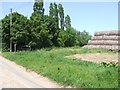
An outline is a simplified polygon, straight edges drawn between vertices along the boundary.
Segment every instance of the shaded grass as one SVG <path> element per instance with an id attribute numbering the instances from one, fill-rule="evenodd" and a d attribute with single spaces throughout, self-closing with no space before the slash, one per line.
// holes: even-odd
<path id="1" fill-rule="evenodd" d="M 34 51 L 30 52 L 30 51 L 15 52 L 11 53 L 8 52 L 1 54 L 5 57 L 15 62 L 20 65 L 24 66 L 25 68 L 30 69 L 44 76 L 46 76 L 51 79 L 65 86 L 79 87 L 82 88 L 114 88 L 118 87 L 118 68 L 116 67 L 110 66 L 112 67 L 108 67 L 102 64 L 98 64 L 90 62 L 86 62 L 84 61 L 67 58 L 65 58 L 65 56 L 73 54 L 84 53 L 114 53 L 106 50 L 97 49 L 89 50 L 85 48 L 79 48 L 74 47 L 72 48 L 48 48 Z"/>

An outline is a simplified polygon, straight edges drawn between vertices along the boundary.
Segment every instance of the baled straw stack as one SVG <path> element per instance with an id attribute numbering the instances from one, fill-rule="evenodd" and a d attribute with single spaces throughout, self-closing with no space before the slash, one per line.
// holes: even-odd
<path id="1" fill-rule="evenodd" d="M 120 40 L 120 30 L 116 30 L 112 31 L 108 31 L 100 32 L 96 32 L 93 38 L 92 37 L 92 41 L 91 39 L 85 47 L 89 48 L 90 49 L 94 48 L 98 48 L 110 50 L 116 51 L 120 51 L 120 42 L 119 44 Z"/>

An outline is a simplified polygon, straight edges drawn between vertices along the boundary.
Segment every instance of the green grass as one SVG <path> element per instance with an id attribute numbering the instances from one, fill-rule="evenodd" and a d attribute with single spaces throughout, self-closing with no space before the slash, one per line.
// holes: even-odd
<path id="1" fill-rule="evenodd" d="M 73 59 L 65 58 L 66 55 L 69 55 L 79 53 L 114 53 L 106 50 L 96 49 L 90 50 L 82 48 L 74 47 L 72 48 L 49 48 L 33 51 L 32 52 L 30 51 L 15 52 L 11 53 L 8 52 L 1 54 L 5 57 L 17 63 L 18 64 L 23 66 L 27 68 L 25 69 L 30 69 L 34 71 L 55 81 L 62 85 L 67 86 L 77 87 L 84 88 L 117 88 L 118 86 L 118 67 L 110 66 L 106 66 L 102 64 L 98 64 L 90 62 L 80 61 L 82 60 L 77 60 Z"/>

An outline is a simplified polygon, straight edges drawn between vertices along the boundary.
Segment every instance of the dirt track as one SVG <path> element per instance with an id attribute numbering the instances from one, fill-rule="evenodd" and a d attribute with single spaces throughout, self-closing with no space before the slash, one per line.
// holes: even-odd
<path id="1" fill-rule="evenodd" d="M 34 72 L 28 71 L 26 71 L 26 69 L 18 65 L 13 62 L 10 61 L 6 59 L 1 56 L 0 57 L 0 89 L 3 88 L 60 88 L 60 86 L 55 83 L 56 82 L 51 81 L 48 79 L 44 77 L 38 75 Z"/>
<path id="2" fill-rule="evenodd" d="M 113 63 L 118 63 L 118 54 L 102 53 L 94 53 L 96 54 L 93 53 L 89 54 L 91 53 L 87 54 L 78 54 L 67 56 L 65 57 L 71 58 L 75 58 L 85 61 L 93 62 L 98 63 L 102 63 L 103 62 L 108 63 L 112 62 Z"/>

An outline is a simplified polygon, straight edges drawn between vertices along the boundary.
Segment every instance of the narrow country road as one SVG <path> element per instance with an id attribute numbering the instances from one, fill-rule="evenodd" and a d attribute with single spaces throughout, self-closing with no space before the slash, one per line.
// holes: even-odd
<path id="1" fill-rule="evenodd" d="M 0 57 L 0 89 L 3 88 L 60 88 L 60 86 L 55 83 L 56 82 L 51 81 L 48 79 L 39 75 L 38 75 L 34 72 L 30 71 L 26 71 L 26 69 L 16 64 L 15 63 L 8 60 L 1 56 Z"/>

